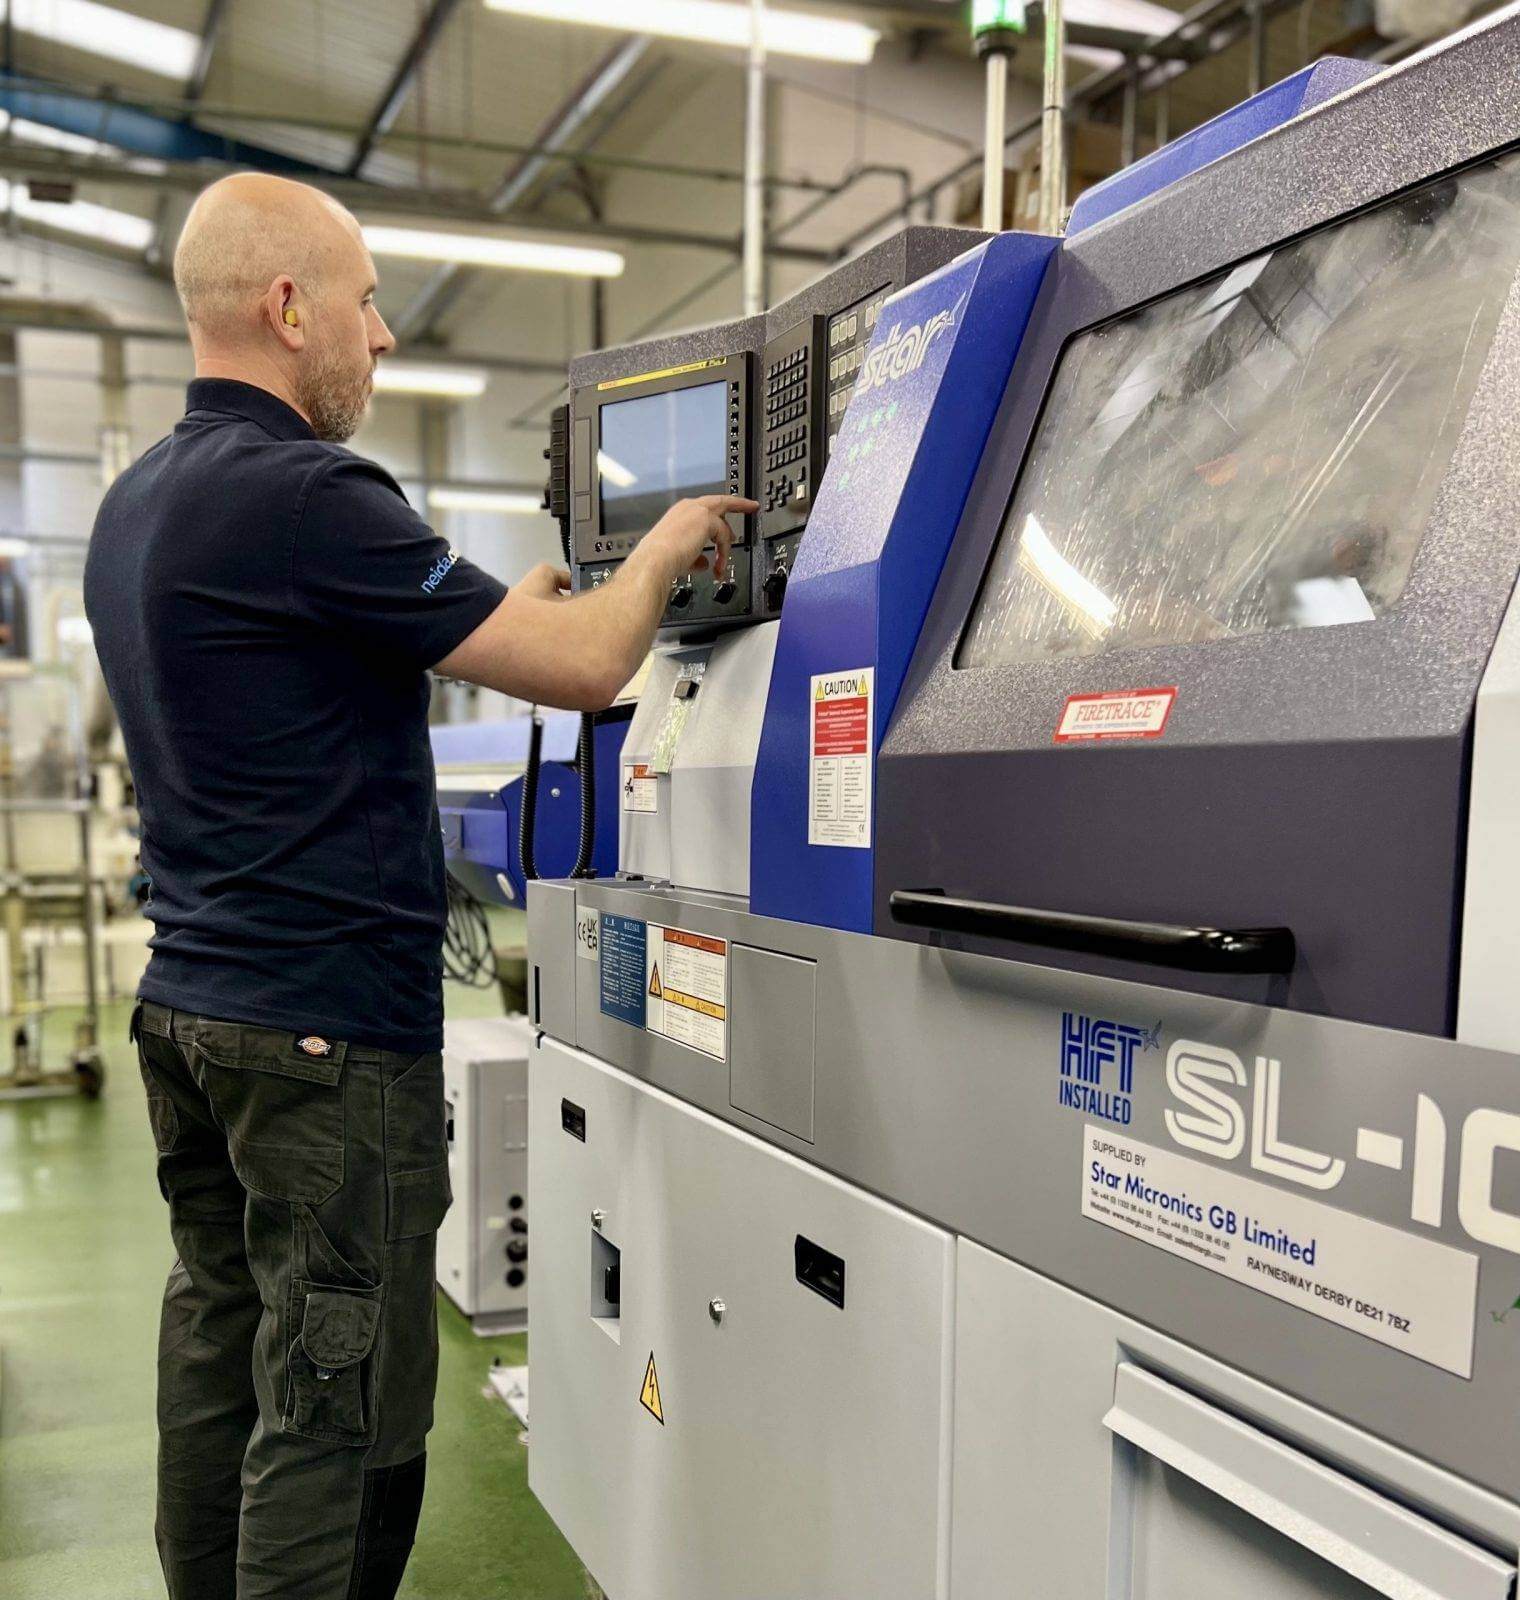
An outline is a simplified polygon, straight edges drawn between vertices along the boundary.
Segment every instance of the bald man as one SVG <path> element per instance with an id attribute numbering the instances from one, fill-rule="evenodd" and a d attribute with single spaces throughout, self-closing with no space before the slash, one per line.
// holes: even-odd
<path id="1" fill-rule="evenodd" d="M 376 1600 L 396 1594 L 418 1522 L 436 1371 L 434 1236 L 450 1200 L 441 1069 L 444 875 L 427 730 L 430 669 L 542 703 L 589 710 L 607 704 L 647 653 L 673 580 L 695 566 L 728 560 L 727 512 L 755 505 L 718 496 L 673 507 L 604 589 L 570 600 L 565 572 L 539 566 L 510 591 L 459 555 L 414 513 L 387 472 L 343 447 L 366 412 L 375 364 L 394 344 L 375 304 L 376 273 L 355 220 L 316 189 L 247 174 L 214 184 L 191 209 L 174 261 L 197 367 L 181 423 L 111 485 L 96 520 L 86 568 L 86 605 L 137 785 L 155 931 L 134 1025 L 177 1260 L 165 1290 L 160 1339 L 158 1543 L 171 1600 Z"/>

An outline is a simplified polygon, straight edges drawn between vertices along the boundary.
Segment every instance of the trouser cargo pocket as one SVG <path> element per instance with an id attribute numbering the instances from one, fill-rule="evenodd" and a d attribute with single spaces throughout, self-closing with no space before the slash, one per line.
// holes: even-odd
<path id="1" fill-rule="evenodd" d="M 289 1387 L 285 1419 L 287 1431 L 335 1443 L 366 1445 L 374 1441 L 377 1423 L 372 1355 L 382 1314 L 380 1290 L 362 1292 L 296 1282 L 293 1323 L 296 1333 L 289 1356 Z"/>

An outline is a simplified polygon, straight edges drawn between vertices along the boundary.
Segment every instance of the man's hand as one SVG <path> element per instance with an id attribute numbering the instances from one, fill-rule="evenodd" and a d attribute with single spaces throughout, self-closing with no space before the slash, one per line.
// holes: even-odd
<path id="1" fill-rule="evenodd" d="M 714 572 L 720 576 L 726 572 L 733 539 L 733 531 L 727 519 L 728 513 L 753 513 L 759 510 L 758 502 L 736 496 L 710 495 L 679 501 L 666 512 L 638 547 L 662 565 L 668 583 L 693 570 L 705 570 L 709 562 L 704 553 L 708 546 L 715 547 Z"/>
<path id="2" fill-rule="evenodd" d="M 519 592 L 537 599 L 555 600 L 567 598 L 571 583 L 570 572 L 551 563 L 540 563 L 528 572 L 514 587 Z"/>

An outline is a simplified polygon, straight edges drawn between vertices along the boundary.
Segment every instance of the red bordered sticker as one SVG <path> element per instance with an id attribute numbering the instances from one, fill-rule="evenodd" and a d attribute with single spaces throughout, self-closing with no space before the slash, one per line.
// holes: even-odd
<path id="1" fill-rule="evenodd" d="M 1177 694 L 1176 686 L 1069 696 L 1053 739 L 1059 743 L 1160 737 L 1167 725 Z"/>

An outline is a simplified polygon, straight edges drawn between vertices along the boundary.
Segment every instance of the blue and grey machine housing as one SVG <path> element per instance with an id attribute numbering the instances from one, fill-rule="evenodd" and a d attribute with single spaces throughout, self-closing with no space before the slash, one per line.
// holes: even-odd
<path id="1" fill-rule="evenodd" d="M 883 302 L 794 554 L 778 619 L 750 609 L 667 637 L 626 736 L 618 876 L 530 891 L 530 1198 L 535 1220 L 533 1488 L 604 1589 L 619 1600 L 811 1600 L 826 1595 L 1041 1600 L 1514 1600 L 1520 1552 L 1520 1018 L 1513 979 L 1520 956 L 1520 518 L 1520 17 L 1513 7 L 1397 67 L 1323 62 L 1177 142 L 1079 204 L 1066 237 L 978 239 Z"/>

